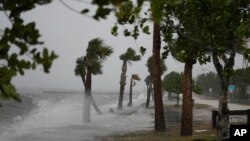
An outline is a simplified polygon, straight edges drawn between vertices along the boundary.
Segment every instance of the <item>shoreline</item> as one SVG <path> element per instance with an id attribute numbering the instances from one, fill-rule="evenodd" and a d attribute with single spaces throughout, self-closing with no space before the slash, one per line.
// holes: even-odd
<path id="1" fill-rule="evenodd" d="M 100 108 L 104 114 L 99 115 L 92 111 L 91 118 L 91 123 L 83 123 L 81 120 L 83 107 L 82 109 L 82 95 L 71 95 L 67 96 L 68 97 L 57 95 L 55 99 L 54 96 L 44 97 L 50 99 L 50 102 L 40 103 L 42 105 L 38 107 L 35 111 L 28 115 L 28 117 L 21 120 L 13 130 L 9 131 L 1 136 L 1 141 L 45 141 L 68 141 L 72 140 L 77 141 L 89 141 L 96 140 L 95 136 L 107 136 L 114 133 L 121 134 L 147 129 L 151 129 L 152 125 L 152 118 L 149 111 L 144 109 L 144 106 L 140 105 L 144 102 L 145 95 L 143 93 L 135 97 L 133 101 L 134 103 L 133 107 L 129 107 L 125 106 L 128 101 L 126 100 L 124 101 L 124 108 L 122 111 L 115 111 L 114 113 L 110 113 L 109 109 L 112 108 L 116 109 L 117 103 L 117 99 L 113 94 L 105 95 L 99 95 L 95 98 L 102 101 Z M 40 101 L 38 100 L 34 97 L 36 101 Z M 43 100 L 43 96 L 41 99 Z"/>
<path id="2" fill-rule="evenodd" d="M 27 117 L 21 122 L 20 126 L 17 126 L 17 133 L 11 132 L 4 137 L 7 139 L 2 141 L 34 141 L 32 140 L 41 141 L 68 141 L 72 140 L 77 141 L 89 141 L 102 140 L 114 136 L 119 136 L 136 133 L 146 132 L 150 132 L 154 133 L 154 110 L 152 101 L 149 109 L 146 109 L 144 104 L 146 96 L 143 93 L 134 98 L 132 107 L 125 106 L 128 101 L 125 99 L 123 110 L 116 110 L 117 100 L 113 95 L 98 95 L 100 100 L 107 104 L 99 106 L 103 113 L 104 114 L 99 115 L 92 111 L 91 118 L 91 123 L 84 123 L 81 121 L 82 113 L 82 95 L 70 95 L 66 96 L 52 95 L 45 96 L 45 99 L 49 99 L 51 101 L 46 101 Z M 211 100 L 207 105 L 203 104 L 198 104 L 204 102 L 204 99 L 196 99 L 194 95 L 195 101 L 194 110 L 193 112 L 194 126 L 201 125 L 206 125 L 206 128 L 210 126 L 213 107 L 208 105 L 212 104 Z M 176 101 L 169 101 L 165 95 L 163 98 L 167 128 L 167 132 L 180 127 L 181 115 L 181 104 L 179 107 L 175 107 Z M 114 112 L 110 112 L 110 108 L 115 109 Z M 199 133 L 205 129 L 199 128 Z M 106 100 L 102 101 L 104 97 Z M 34 97 L 38 101 L 38 100 Z"/>
<path id="3" fill-rule="evenodd" d="M 128 132 L 121 134 L 113 134 L 106 136 L 97 136 L 96 139 L 98 140 L 105 141 L 128 140 L 132 140 L 136 141 L 136 139 L 141 140 L 148 140 L 147 138 L 143 138 L 143 136 L 147 136 L 147 134 L 149 134 L 153 136 L 162 136 L 166 137 L 170 135 L 168 132 L 174 132 L 175 136 L 179 136 L 179 131 L 178 133 L 174 130 L 179 130 L 181 125 L 181 105 L 178 107 L 175 106 L 175 101 L 166 101 L 169 103 L 164 105 L 164 110 L 166 125 L 166 132 L 160 132 L 162 133 L 155 132 L 153 126 L 148 130 L 140 130 L 132 132 Z M 197 128 L 197 132 L 195 129 L 193 133 L 198 132 L 205 130 L 212 130 L 211 123 L 211 110 L 213 109 L 211 106 L 202 104 L 196 104 L 193 109 L 195 110 L 193 111 L 194 115 L 193 126 Z M 153 115 L 153 107 L 150 107 L 151 113 L 148 114 Z M 204 129 L 200 126 L 203 126 L 207 129 Z"/>
<path id="4" fill-rule="evenodd" d="M 146 141 L 150 141 L 154 140 L 161 141 L 166 141 L 166 139 L 169 141 L 187 141 L 202 140 L 215 141 L 217 136 L 216 129 L 212 129 L 212 110 L 216 109 L 218 100 L 210 100 L 204 99 L 194 94 L 195 103 L 193 109 L 193 136 L 185 137 L 180 137 L 181 119 L 181 103 L 179 108 L 175 106 L 176 101 L 171 101 L 167 100 L 166 102 L 164 99 L 165 106 L 164 104 L 164 109 L 166 121 L 166 132 L 155 132 L 154 129 L 147 131 L 143 131 L 143 130 L 135 132 L 126 133 L 122 135 L 114 134 L 108 136 L 98 137 L 102 141 L 127 141 L 125 140 L 136 141 L 141 140 Z M 246 122 L 246 116 L 237 116 L 235 117 L 230 117 L 230 124 L 234 124 Z M 250 106 L 237 104 L 229 103 L 229 107 L 232 109 L 243 109 L 250 108 Z"/>
<path id="5" fill-rule="evenodd" d="M 2 105 L 2 107 L 0 107 L 0 135 L 7 129 L 11 128 L 11 126 L 17 122 L 21 121 L 22 120 L 30 114 L 34 109 L 38 108 L 38 107 L 34 102 L 33 98 L 29 96 L 21 95 L 20 94 L 22 101 L 23 102 L 19 103 L 13 100 L 7 100 L 1 101 Z"/>

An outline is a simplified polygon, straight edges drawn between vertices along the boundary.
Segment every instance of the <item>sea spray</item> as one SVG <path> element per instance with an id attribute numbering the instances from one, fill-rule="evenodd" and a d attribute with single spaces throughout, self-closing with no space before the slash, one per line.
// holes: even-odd
<path id="1" fill-rule="evenodd" d="M 145 94 L 134 95 L 134 103 L 132 107 L 125 106 L 121 112 L 123 112 L 126 114 L 119 114 L 115 109 L 114 113 L 110 113 L 108 109 L 117 107 L 117 101 L 111 101 L 109 104 L 99 105 L 101 110 L 103 111 L 103 115 L 98 115 L 96 112 L 92 112 L 91 121 L 90 123 L 82 123 L 83 99 L 84 94 L 75 95 L 71 95 L 57 102 L 53 101 L 46 104 L 43 104 L 30 115 L 19 124 L 16 128 L 15 132 L 12 132 L 5 136 L 10 139 L 15 138 L 14 140 L 22 140 L 23 137 L 30 139 L 30 140 L 38 138 L 45 137 L 50 140 L 54 138 L 59 136 L 60 132 L 60 138 L 64 139 L 64 140 L 70 137 L 75 138 L 94 138 L 94 136 L 106 135 L 115 133 L 119 133 L 130 132 L 143 129 L 146 130 L 143 128 L 150 129 L 147 127 L 152 127 L 152 118 L 149 113 L 149 109 L 145 109 L 142 105 L 146 101 Z M 103 99 L 105 94 L 95 95 L 95 98 L 99 96 L 99 100 Z M 110 94 L 106 99 L 112 99 L 118 95 Z M 64 131 L 67 134 L 63 134 Z"/>
<path id="2" fill-rule="evenodd" d="M 91 121 L 90 117 L 91 119 L 90 111 L 91 113 L 91 106 L 90 108 L 91 105 L 90 98 L 88 94 L 85 94 L 84 96 L 83 111 L 82 121 L 85 122 L 90 122 Z"/>

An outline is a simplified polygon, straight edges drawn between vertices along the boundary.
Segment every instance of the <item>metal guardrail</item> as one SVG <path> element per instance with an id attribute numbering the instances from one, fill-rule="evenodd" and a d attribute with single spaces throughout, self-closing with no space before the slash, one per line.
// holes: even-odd
<path id="1" fill-rule="evenodd" d="M 229 116 L 232 115 L 246 115 L 247 117 L 247 125 L 250 125 L 250 109 L 246 110 L 235 110 L 229 111 Z M 212 127 L 213 129 L 216 128 L 217 124 L 218 121 L 220 117 L 219 118 L 219 114 L 217 110 L 213 110 L 212 113 Z"/>

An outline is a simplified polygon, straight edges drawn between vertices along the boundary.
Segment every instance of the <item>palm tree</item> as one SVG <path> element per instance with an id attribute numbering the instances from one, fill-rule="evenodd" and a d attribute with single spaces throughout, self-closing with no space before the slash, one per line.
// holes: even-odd
<path id="1" fill-rule="evenodd" d="M 76 76 L 80 76 L 82 80 L 83 84 L 85 88 L 85 99 L 84 103 L 83 120 L 85 122 L 90 122 L 90 102 L 91 102 L 97 113 L 101 114 L 101 112 L 97 106 L 95 102 L 91 93 L 92 75 L 101 75 L 102 73 L 102 62 L 109 56 L 113 53 L 113 52 L 112 48 L 104 44 L 102 40 L 98 38 L 97 38 L 90 40 L 86 51 L 86 55 L 81 57 L 77 58 L 76 62 L 75 73 Z"/>
<path id="2" fill-rule="evenodd" d="M 153 90 L 152 84 L 152 80 L 150 75 L 149 75 L 145 78 L 144 82 L 146 83 L 147 91 L 147 97 L 145 107 L 148 108 L 149 108 L 150 100 L 151 93 L 153 95 L 152 91 L 153 93 L 152 88 Z"/>
<path id="3" fill-rule="evenodd" d="M 130 88 L 129 97 L 129 101 L 128 106 L 132 106 L 132 87 L 135 86 L 135 80 L 138 81 L 140 81 L 140 78 L 138 74 L 133 74 L 131 75 Z"/>
<path id="4" fill-rule="evenodd" d="M 122 108 L 123 102 L 123 98 L 126 82 L 126 77 L 127 67 L 127 63 L 131 63 L 131 61 L 139 61 L 141 59 L 140 55 L 136 55 L 136 53 L 134 49 L 130 48 L 128 48 L 126 52 L 126 53 L 120 55 L 120 60 L 122 60 L 123 61 L 122 70 L 120 82 L 120 92 L 118 104 L 118 110 L 121 110 Z"/>
<path id="5" fill-rule="evenodd" d="M 146 104 L 146 108 L 149 108 L 150 100 L 150 98 L 151 94 L 153 99 L 153 79 L 152 81 L 153 73 L 153 60 L 152 56 L 148 58 L 146 65 L 148 69 L 149 74 L 144 81 L 145 81 L 145 82 L 147 86 L 147 95 Z M 163 75 L 164 73 L 167 69 L 167 68 L 163 59 L 160 59 L 160 74 Z"/>

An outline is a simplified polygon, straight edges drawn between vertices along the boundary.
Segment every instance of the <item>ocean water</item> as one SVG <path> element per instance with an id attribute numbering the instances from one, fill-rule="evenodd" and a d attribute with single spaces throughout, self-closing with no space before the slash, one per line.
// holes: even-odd
<path id="1" fill-rule="evenodd" d="M 118 93 L 102 92 L 104 93 L 93 93 L 93 96 L 96 102 L 103 114 L 99 116 L 92 107 L 91 112 L 91 123 L 86 123 L 82 122 L 83 104 L 83 92 L 74 92 L 60 91 L 62 92 L 52 91 L 30 90 L 21 92 L 24 95 L 31 98 L 35 106 L 28 115 L 22 116 L 18 115 L 13 118 L 13 122 L 4 130 L 0 134 L 0 141 L 65 141 L 77 141 L 98 140 L 95 136 L 105 136 L 111 134 L 118 134 L 140 130 L 146 130 L 151 128 L 153 120 L 148 109 L 144 109 L 143 103 L 146 101 L 146 95 L 143 93 L 134 94 L 133 99 L 133 107 L 127 107 L 128 99 L 127 101 L 128 94 L 125 94 L 123 105 L 124 109 L 121 111 L 117 111 L 117 101 L 119 97 Z M 114 113 L 110 113 L 110 108 L 115 109 Z"/>

